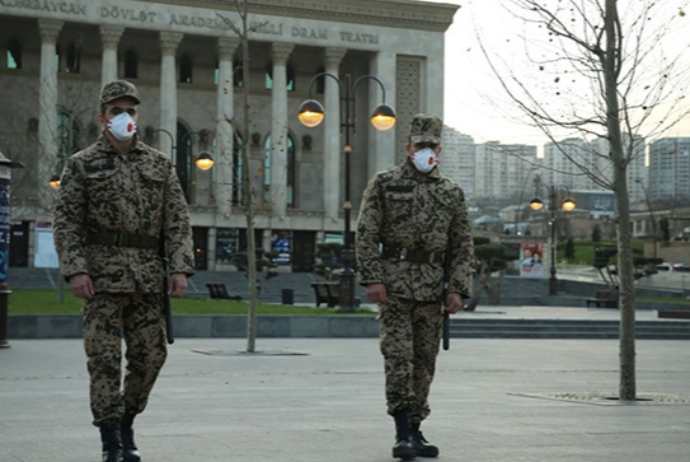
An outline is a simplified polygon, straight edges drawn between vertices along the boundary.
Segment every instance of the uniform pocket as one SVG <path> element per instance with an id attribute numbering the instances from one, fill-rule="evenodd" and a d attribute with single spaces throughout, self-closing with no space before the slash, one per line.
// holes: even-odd
<path id="1" fill-rule="evenodd" d="M 403 222 L 410 219 L 412 213 L 414 197 L 412 192 L 397 192 L 387 191 L 385 194 L 385 210 L 388 221 L 385 224 L 393 224 Z"/>
<path id="2" fill-rule="evenodd" d="M 153 169 L 146 168 L 141 170 L 140 171 L 140 187 L 142 204 L 145 212 L 150 214 L 156 211 L 163 203 L 165 192 L 166 178 L 163 172 L 157 171 Z"/>
<path id="3" fill-rule="evenodd" d="M 86 173 L 87 191 L 89 199 L 93 202 L 107 202 L 115 200 L 119 198 L 122 190 L 122 186 L 119 181 L 117 168 L 113 166 L 108 169 L 103 169 Z"/>

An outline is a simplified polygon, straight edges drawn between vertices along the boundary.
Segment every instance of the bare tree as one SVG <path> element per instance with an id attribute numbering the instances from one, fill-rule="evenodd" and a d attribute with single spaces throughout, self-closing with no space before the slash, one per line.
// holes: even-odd
<path id="1" fill-rule="evenodd" d="M 506 0 L 509 10 L 522 26 L 518 36 L 527 60 L 519 65 L 517 56 L 501 57 L 498 50 L 489 50 L 479 38 L 483 54 L 513 106 L 553 142 L 563 155 L 596 184 L 615 193 L 621 311 L 619 400 L 636 400 L 635 355 L 635 301 L 627 171 L 629 164 L 640 151 L 636 144 L 643 135 L 649 140 L 662 135 L 690 112 L 684 93 L 688 88 L 690 69 L 675 56 L 669 56 L 667 38 L 671 35 L 686 42 L 677 48 L 678 54 L 687 49 L 688 35 L 680 35 L 681 21 L 685 15 L 680 0 L 675 10 L 669 10 L 669 2 L 645 0 L 619 7 L 617 0 L 566 0 L 555 2 L 536 0 Z M 555 137 L 577 137 L 587 140 L 578 151 L 561 146 Z M 608 150 L 595 149 L 591 142 L 595 139 L 607 140 Z"/>
<path id="2" fill-rule="evenodd" d="M 216 13 L 237 36 L 240 42 L 241 67 L 243 84 L 242 89 L 242 104 L 243 124 L 238 130 L 243 141 L 242 183 L 243 205 L 246 219 L 247 251 L 247 268 L 249 300 L 247 331 L 247 353 L 256 353 L 258 289 L 257 276 L 257 263 L 254 215 L 254 204 L 255 198 L 260 206 L 264 199 L 263 187 L 257 189 L 250 175 L 251 171 L 250 166 L 252 145 L 250 131 L 250 92 L 249 88 L 250 74 L 249 34 L 262 26 L 260 25 L 249 25 L 248 0 L 229 0 L 225 3 L 230 6 L 234 6 L 240 18 L 239 25 L 226 16 Z M 228 82 L 231 87 L 228 91 L 232 91 L 232 82 Z M 240 125 L 234 122 L 235 127 Z"/>

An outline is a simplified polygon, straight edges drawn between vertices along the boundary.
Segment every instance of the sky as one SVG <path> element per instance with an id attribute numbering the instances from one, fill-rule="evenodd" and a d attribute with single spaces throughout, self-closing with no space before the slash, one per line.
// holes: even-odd
<path id="1" fill-rule="evenodd" d="M 444 120 L 447 125 L 474 138 L 475 144 L 496 140 L 506 144 L 520 143 L 541 146 L 549 141 L 542 131 L 528 125 L 514 109 L 514 105 L 508 100 L 505 92 L 490 69 L 481 50 L 479 37 L 491 55 L 508 61 L 519 73 L 526 61 L 514 59 L 513 54 L 522 56 L 524 49 L 523 41 L 516 39 L 516 34 L 524 28 L 524 23 L 512 15 L 505 7 L 507 0 L 422 0 L 431 2 L 456 4 L 461 6 L 445 36 L 445 71 Z M 675 47 L 674 52 L 685 51 L 685 68 L 690 71 L 690 34 L 678 32 L 678 27 L 690 28 L 689 0 L 663 0 L 670 14 L 678 16 L 678 11 L 685 5 L 687 13 L 672 32 L 676 34 L 670 43 Z M 669 131 L 665 136 L 690 136 L 690 117 L 685 117 L 682 122 Z M 688 105 L 690 105 L 690 89 L 688 89 Z M 624 5 L 626 1 L 621 0 L 619 4 Z"/>

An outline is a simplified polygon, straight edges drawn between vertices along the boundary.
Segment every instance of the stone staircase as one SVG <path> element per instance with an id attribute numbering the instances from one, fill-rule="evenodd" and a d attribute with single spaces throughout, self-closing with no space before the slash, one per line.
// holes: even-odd
<path id="1" fill-rule="evenodd" d="M 25 268 L 11 267 L 8 269 L 7 282 L 11 289 L 57 289 L 60 282 L 59 277 L 59 271 L 56 269 L 34 268 Z"/>
<path id="2" fill-rule="evenodd" d="M 616 339 L 619 335 L 619 322 L 615 320 L 583 320 L 506 318 L 451 318 L 451 338 L 459 339 L 466 338 L 584 339 Z M 260 294 L 260 300 L 265 302 L 280 303 L 285 289 L 291 289 L 294 303 L 314 306 L 315 297 L 311 284 L 317 277 L 308 273 L 281 273 L 265 283 Z M 545 281 L 507 279 L 503 288 L 502 305 L 551 305 L 568 299 L 554 300 L 536 295 L 545 291 Z M 209 297 L 206 283 L 224 283 L 230 294 L 237 295 L 247 298 L 247 282 L 243 272 L 220 272 L 200 271 L 190 280 L 189 297 Z M 643 321 L 639 320 L 635 323 L 637 339 L 690 340 L 690 321 L 674 320 Z M 54 269 L 13 268 L 9 268 L 8 281 L 10 289 L 57 289 L 59 282 L 58 270 Z M 22 322 L 52 325 L 53 319 L 40 321 L 34 316 Z M 356 296 L 365 301 L 364 288 L 356 286 Z M 72 336 L 80 336 L 80 328 L 75 325 Z M 23 331 L 18 326 L 11 329 L 16 333 Z M 581 300 L 573 300 L 584 307 Z M 374 328 L 369 335 L 377 335 Z M 75 322 L 79 323 L 79 317 L 75 316 Z M 10 319 L 18 323 L 20 319 Z M 349 322 L 356 322 L 356 317 Z"/>

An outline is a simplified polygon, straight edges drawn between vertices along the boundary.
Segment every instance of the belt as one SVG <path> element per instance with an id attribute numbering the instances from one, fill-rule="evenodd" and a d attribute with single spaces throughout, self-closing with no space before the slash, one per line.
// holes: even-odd
<path id="1" fill-rule="evenodd" d="M 437 252 L 418 249 L 409 249 L 400 247 L 383 245 L 382 257 L 388 259 L 394 259 L 402 261 L 407 261 L 415 263 L 440 263 L 444 261 L 445 251 L 437 251 Z"/>
<path id="2" fill-rule="evenodd" d="M 86 237 L 86 245 L 98 245 L 146 249 L 158 249 L 160 240 L 158 236 L 141 235 L 137 234 L 121 233 L 113 233 L 109 232 L 101 234 L 89 233 Z"/>

